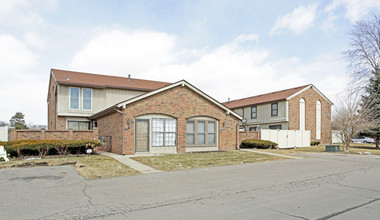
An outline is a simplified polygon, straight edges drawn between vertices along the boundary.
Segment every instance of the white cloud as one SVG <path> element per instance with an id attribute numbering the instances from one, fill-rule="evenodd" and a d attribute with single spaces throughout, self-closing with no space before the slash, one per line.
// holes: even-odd
<path id="1" fill-rule="evenodd" d="M 173 82 L 185 79 L 216 99 L 220 101 L 227 101 L 228 97 L 235 99 L 312 83 L 318 87 L 323 84 L 322 92 L 327 91 L 327 95 L 334 94 L 341 88 L 335 82 L 322 81 L 332 73 L 336 75 L 345 74 L 344 65 L 336 64 L 330 56 L 322 56 L 315 60 L 306 63 L 297 57 L 288 57 L 280 59 L 272 59 L 270 51 L 246 44 L 252 43 L 256 45 L 258 35 L 242 35 L 230 42 L 211 49 L 206 48 L 201 50 L 182 50 L 177 53 L 176 37 L 161 33 L 153 32 L 144 32 L 143 37 L 136 37 L 141 32 L 130 33 L 119 30 L 101 34 L 95 37 L 75 57 L 73 61 L 73 67 L 80 67 L 83 71 L 114 74 L 119 73 L 132 73 L 132 77 L 162 81 Z M 153 50 L 145 49 L 146 45 L 151 45 L 153 40 L 155 44 L 162 45 Z M 192 55 L 192 60 L 181 59 Z M 153 36 L 161 36 L 155 40 Z M 164 58 L 157 59 L 161 54 Z M 129 43 L 123 43 L 127 38 Z"/>
<path id="2" fill-rule="evenodd" d="M 280 30 L 281 29 L 289 29 L 298 34 L 306 30 L 312 26 L 316 16 L 316 10 L 318 5 L 317 3 L 313 3 L 306 7 L 302 6 L 297 7 L 294 11 L 281 17 L 277 19 L 276 23 L 272 29 L 271 30 L 270 34 L 274 34 Z"/>
<path id="3" fill-rule="evenodd" d="M 0 35 L 0 76 L 1 80 L 0 93 L 0 100 L 2 101 L 2 105 L 0 109 L 0 120 L 8 121 L 16 111 L 22 111 L 26 116 L 26 120 L 30 121 L 31 120 L 37 123 L 46 123 L 46 96 L 47 90 L 46 85 L 46 81 L 39 79 L 36 74 L 32 74 L 34 68 L 38 63 L 38 56 L 28 49 L 25 43 L 17 39 L 10 35 Z"/>
<path id="4" fill-rule="evenodd" d="M 108 32 L 102 32 L 96 36 L 85 45 L 83 49 L 76 54 L 71 64 L 71 67 L 76 69 L 86 71 L 107 72 L 111 69 L 116 73 L 130 72 L 131 73 L 145 72 L 154 67 L 174 61 L 176 57 L 173 51 L 175 45 L 176 37 L 162 32 L 140 31 L 131 32 L 119 30 L 115 30 Z"/>
<path id="5" fill-rule="evenodd" d="M 8 26 L 23 25 L 34 25 L 43 23 L 44 21 L 43 17 L 40 14 L 40 10 L 53 11 L 57 9 L 59 2 L 58 0 L 36 0 L 32 1 L 26 0 L 2 0 L 0 6 L 0 24 Z"/>
<path id="6" fill-rule="evenodd" d="M 378 0 L 333 0 L 330 4 L 325 7 L 325 12 L 332 13 L 338 9 L 340 7 L 345 7 L 346 11 L 345 16 L 348 19 L 353 23 L 360 20 L 362 16 L 366 15 L 367 14 L 373 10 L 379 12 L 380 10 L 380 1 Z"/>

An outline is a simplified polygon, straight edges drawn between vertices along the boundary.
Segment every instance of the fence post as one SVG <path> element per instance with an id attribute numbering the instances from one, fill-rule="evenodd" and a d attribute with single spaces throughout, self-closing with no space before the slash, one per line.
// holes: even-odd
<path id="1" fill-rule="evenodd" d="M 45 130 L 43 127 L 41 130 L 41 140 L 45 140 Z"/>

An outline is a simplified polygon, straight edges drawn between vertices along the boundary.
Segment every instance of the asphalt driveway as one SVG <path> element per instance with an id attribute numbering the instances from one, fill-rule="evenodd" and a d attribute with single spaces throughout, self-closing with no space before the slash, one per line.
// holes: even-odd
<path id="1" fill-rule="evenodd" d="M 0 170 L 0 186 L 3 191 L 0 202 L 0 219 L 234 219 L 377 219 L 380 214 L 380 156 L 316 154 L 309 154 L 312 158 L 301 160 L 288 160 L 178 171 L 157 173 L 97 180 L 87 180 L 78 175 L 71 166 Z"/>

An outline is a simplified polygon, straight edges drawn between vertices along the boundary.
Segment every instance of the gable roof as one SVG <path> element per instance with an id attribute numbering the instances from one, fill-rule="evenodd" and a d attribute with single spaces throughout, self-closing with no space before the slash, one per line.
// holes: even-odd
<path id="1" fill-rule="evenodd" d="M 111 88 L 124 89 L 144 91 L 152 91 L 165 86 L 169 85 L 171 83 L 132 78 L 104 75 L 88 73 L 79 72 L 63 70 L 55 69 L 51 69 L 51 74 L 55 80 L 57 84 L 69 85 L 78 86 L 84 86 L 94 88 Z"/>
<path id="2" fill-rule="evenodd" d="M 222 109 L 226 111 L 226 114 L 231 114 L 235 116 L 237 118 L 241 120 L 243 118 L 242 117 L 225 106 L 208 95 L 191 84 L 184 80 L 182 80 L 177 82 L 161 88 L 141 95 L 132 98 L 119 103 L 115 105 L 101 111 L 91 116 L 90 115 L 90 119 L 95 119 L 108 114 L 116 111 L 117 108 L 126 108 L 126 106 L 137 101 L 165 91 L 178 86 L 186 86 L 206 99 L 216 105 Z"/>
<path id="3" fill-rule="evenodd" d="M 252 105 L 270 102 L 284 100 L 302 90 L 311 86 L 313 85 L 311 84 L 307 85 L 288 89 L 260 95 L 235 100 L 223 103 L 227 107 L 232 109 L 240 107 L 244 107 Z"/>

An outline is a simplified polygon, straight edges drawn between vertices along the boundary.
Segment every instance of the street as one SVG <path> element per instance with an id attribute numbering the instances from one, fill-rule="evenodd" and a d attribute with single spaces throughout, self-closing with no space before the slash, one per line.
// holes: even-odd
<path id="1" fill-rule="evenodd" d="M 26 168 L 22 169 L 6 169 L 0 170 L 1 199 L 0 204 L 0 219 L 194 219 L 380 219 L 380 156 L 368 155 L 323 154 L 304 154 L 311 158 L 300 160 L 291 159 L 279 161 L 196 169 L 181 171 L 165 172 L 96 180 L 87 180 L 77 174 L 71 166 Z"/>

